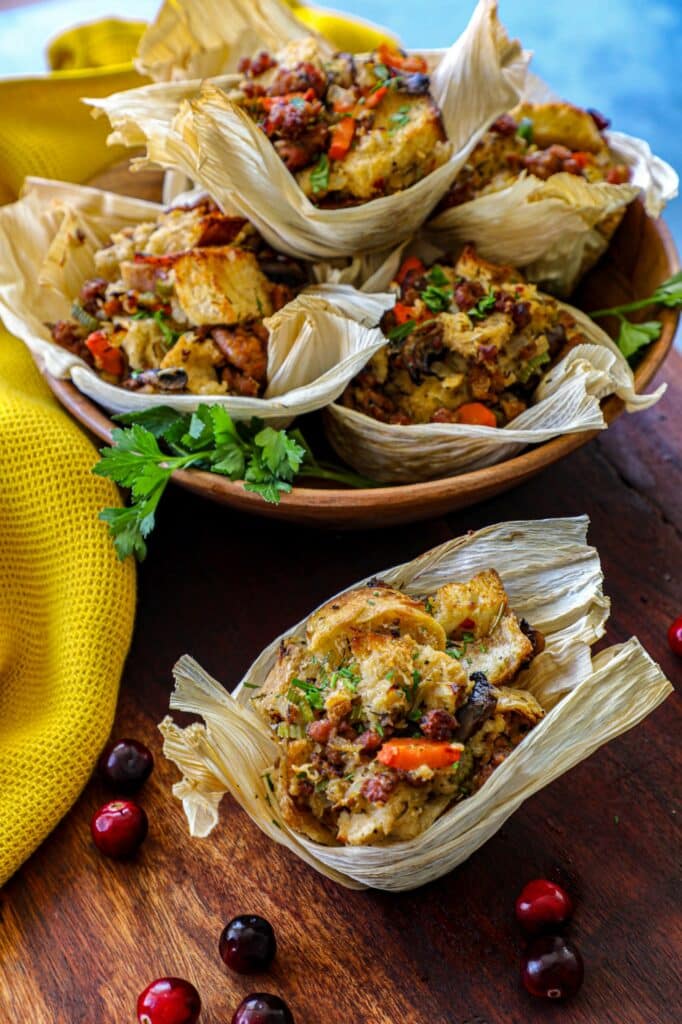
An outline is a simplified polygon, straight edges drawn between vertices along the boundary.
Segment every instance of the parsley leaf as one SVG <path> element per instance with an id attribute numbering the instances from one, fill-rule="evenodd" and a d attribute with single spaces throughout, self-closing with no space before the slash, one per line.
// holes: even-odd
<path id="1" fill-rule="evenodd" d="M 390 73 L 386 65 L 382 63 L 378 63 L 374 65 L 373 70 L 376 78 L 383 82 L 389 77 Z"/>
<path id="2" fill-rule="evenodd" d="M 406 125 L 410 119 L 410 110 L 409 106 L 401 106 L 398 111 L 390 115 L 389 119 L 392 123 L 392 125 L 389 129 L 388 134 L 391 135 L 395 134 L 398 130 Z"/>
<path id="3" fill-rule="evenodd" d="M 312 190 L 315 194 L 320 192 L 327 191 L 329 183 L 329 176 L 330 170 L 329 161 L 327 155 L 323 153 L 320 157 L 318 162 L 312 170 L 310 178 Z"/>
<path id="4" fill-rule="evenodd" d="M 660 336 L 662 326 L 659 320 L 633 324 L 625 319 L 624 314 L 655 305 L 662 305 L 668 308 L 682 307 L 682 271 L 679 271 L 657 287 L 650 297 L 620 305 L 590 312 L 590 316 L 595 319 L 611 315 L 617 316 L 621 322 L 617 344 L 624 356 L 629 359 L 642 348 Z"/>
<path id="5" fill-rule="evenodd" d="M 183 414 L 169 407 L 163 406 L 155 406 L 139 412 L 117 414 L 112 417 L 114 421 L 123 426 L 130 426 L 136 424 L 148 431 L 156 438 L 163 438 L 171 427 L 185 419 Z"/>
<path id="6" fill-rule="evenodd" d="M 434 265 L 427 275 L 427 288 L 419 294 L 430 311 L 435 313 L 449 310 L 453 296 L 453 290 L 443 270 L 439 265 Z"/>
<path id="7" fill-rule="evenodd" d="M 622 317 L 617 343 L 622 354 L 628 359 L 645 346 L 660 336 L 662 325 L 659 321 L 650 321 L 642 323 L 632 323 Z"/>
<path id="8" fill-rule="evenodd" d="M 475 321 L 483 319 L 493 311 L 496 301 L 495 293 L 491 292 L 479 299 L 474 307 L 467 311 L 469 318 Z"/>
<path id="9" fill-rule="evenodd" d="M 261 495 L 266 501 L 277 503 L 282 493 L 290 492 L 296 475 L 306 475 L 359 487 L 374 486 L 373 482 L 341 467 L 317 461 L 299 430 L 276 430 L 255 417 L 250 423 L 235 423 L 223 406 L 202 404 L 191 414 L 182 414 L 167 407 L 158 407 L 114 417 L 123 426 L 112 431 L 112 447 L 100 450 L 101 460 L 92 470 L 97 475 L 106 477 L 131 491 L 130 508 L 104 508 L 99 519 L 106 522 L 120 560 L 132 555 L 143 561 L 147 552 L 146 539 L 154 527 L 156 509 L 174 470 L 195 467 L 225 476 L 232 480 L 243 480 L 245 489 Z"/>

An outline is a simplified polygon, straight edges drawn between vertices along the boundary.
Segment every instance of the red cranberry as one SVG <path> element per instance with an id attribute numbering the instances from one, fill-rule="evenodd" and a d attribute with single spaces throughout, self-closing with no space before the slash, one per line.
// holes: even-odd
<path id="1" fill-rule="evenodd" d="M 146 837 L 148 829 L 148 820 L 145 811 L 133 801 L 115 800 L 100 807 L 95 813 L 91 821 L 91 830 L 93 841 L 101 853 L 112 858 L 120 859 L 128 857 L 135 853 Z"/>
<path id="2" fill-rule="evenodd" d="M 220 955 L 226 965 L 239 973 L 247 974 L 265 970 L 269 967 L 276 953 L 276 941 L 273 929 L 269 922 L 260 916 L 252 915 L 240 915 L 229 922 L 220 936 L 219 945 Z"/>
<path id="3" fill-rule="evenodd" d="M 137 1015 L 139 1024 L 196 1024 L 200 1014 L 201 1002 L 198 992 L 192 984 L 185 980 L 173 977 L 166 977 L 155 980 L 139 995 L 137 1002 Z"/>
<path id="4" fill-rule="evenodd" d="M 672 622 L 668 630 L 668 639 L 669 645 L 673 652 L 679 656 L 682 656 L 682 616 L 680 616 Z"/>
<path id="5" fill-rule="evenodd" d="M 111 788 L 126 794 L 132 793 L 139 789 L 148 778 L 152 771 L 154 762 L 152 755 L 148 748 L 138 741 L 131 739 L 121 739 L 107 745 L 99 759 L 98 766 L 100 774 Z"/>
<path id="6" fill-rule="evenodd" d="M 515 908 L 517 921 L 527 933 L 532 934 L 542 931 L 549 926 L 555 928 L 564 924 L 571 917 L 573 910 L 572 901 L 567 892 L 559 885 L 546 879 L 538 879 L 530 882 L 524 887 L 516 902 Z"/>
<path id="7" fill-rule="evenodd" d="M 531 995 L 542 998 L 557 1000 L 567 999 L 576 994 L 582 984 L 584 973 L 582 957 L 576 947 L 561 936 L 541 936 L 532 941 L 522 958 L 521 977 L 523 985 Z"/>
<path id="8" fill-rule="evenodd" d="M 294 1024 L 294 1019 L 292 1014 L 285 1002 L 277 996 L 265 993 L 254 993 L 249 995 L 244 999 L 235 1012 L 231 1024 Z"/>

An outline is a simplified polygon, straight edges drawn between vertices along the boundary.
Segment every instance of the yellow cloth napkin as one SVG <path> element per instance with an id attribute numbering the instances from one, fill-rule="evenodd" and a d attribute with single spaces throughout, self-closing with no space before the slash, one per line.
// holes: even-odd
<path id="1" fill-rule="evenodd" d="M 24 345 L 0 329 L 0 885 L 4 882 L 51 831 L 78 796 L 111 729 L 121 672 L 132 634 L 135 604 L 135 571 L 132 562 L 118 563 L 104 524 L 97 521 L 98 508 L 121 503 L 115 486 L 90 472 L 97 458 L 94 446 L 56 402 Z"/>
<path id="2" fill-rule="evenodd" d="M 94 446 L 56 402 L 24 346 L 0 328 L 0 886 L 51 831 L 78 796 L 109 733 L 115 709 L 119 679 L 131 637 L 135 605 L 135 571 L 131 560 L 120 564 L 97 510 L 121 502 L 114 485 L 90 472 L 97 458 Z M 104 96 L 142 83 L 131 62 L 144 25 L 109 19 L 67 31 L 48 46 L 53 74 L 0 81 L 0 203 L 15 199 L 27 174 L 80 182 L 87 181 L 127 152 L 106 147 L 107 122 L 93 119 L 80 96 Z M 296 14 L 342 49 L 363 51 L 390 37 L 367 24 L 303 6 Z"/>

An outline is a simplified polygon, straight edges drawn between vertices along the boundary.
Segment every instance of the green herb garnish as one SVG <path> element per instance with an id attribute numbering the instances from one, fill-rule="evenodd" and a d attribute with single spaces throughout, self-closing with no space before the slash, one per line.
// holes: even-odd
<path id="1" fill-rule="evenodd" d="M 518 123 L 516 134 L 523 139 L 530 145 L 533 140 L 533 121 L 529 118 L 525 117 Z"/>
<path id="2" fill-rule="evenodd" d="M 410 119 L 410 110 L 409 106 L 401 106 L 396 112 L 390 115 L 389 119 L 392 123 L 392 125 L 389 129 L 388 134 L 391 135 L 395 134 L 398 130 L 406 125 Z"/>
<path id="3" fill-rule="evenodd" d="M 420 297 L 432 312 L 443 312 L 450 308 L 453 296 L 453 290 L 449 283 L 448 279 L 440 266 L 436 264 L 427 275 L 427 288 L 420 293 Z"/>
<path id="4" fill-rule="evenodd" d="M 138 321 L 147 320 L 153 320 L 159 327 L 162 334 L 164 347 L 168 350 L 174 345 L 183 332 L 174 330 L 170 326 L 168 322 L 168 316 L 161 310 L 150 311 L 146 310 L 139 310 L 134 314 L 130 318 Z"/>
<path id="5" fill-rule="evenodd" d="M 382 63 L 378 63 L 374 65 L 373 70 L 376 78 L 380 80 L 382 83 L 389 78 L 390 73 L 386 65 Z"/>
<path id="6" fill-rule="evenodd" d="M 167 407 L 155 407 L 144 411 L 118 415 L 113 418 L 125 428 L 112 431 L 112 447 L 100 450 L 101 460 L 92 470 L 96 475 L 107 477 L 131 491 L 131 503 L 129 508 L 104 508 L 99 517 L 107 523 L 120 560 L 132 554 L 142 561 L 147 553 L 146 539 L 154 528 L 157 507 L 174 470 L 194 467 L 244 482 L 244 488 L 275 504 L 283 493 L 290 493 L 295 476 L 309 476 L 338 481 L 354 486 L 374 486 L 371 482 L 339 467 L 318 462 L 299 431 L 275 430 L 254 417 L 250 423 L 235 423 L 222 406 L 201 404 L 193 414 L 182 414 Z"/>
<path id="7" fill-rule="evenodd" d="M 287 698 L 291 699 L 292 688 L 298 689 L 304 694 L 305 700 L 311 708 L 320 709 L 324 708 L 324 696 L 321 689 L 306 680 L 302 680 L 297 678 L 292 678 L 290 685 L 290 689 Z"/>
<path id="8" fill-rule="evenodd" d="M 404 323 L 393 328 L 387 334 L 388 339 L 392 341 L 402 342 L 410 335 L 416 326 L 416 321 L 412 320 L 409 320 Z"/>
<path id="9" fill-rule="evenodd" d="M 356 692 L 361 679 L 361 675 L 350 666 L 340 668 L 334 671 L 331 676 L 331 684 L 335 685 L 340 681 L 345 688 L 351 692 Z"/>
<path id="10" fill-rule="evenodd" d="M 327 191 L 329 183 L 330 166 L 328 158 L 326 154 L 322 154 L 318 162 L 312 170 L 310 178 L 312 190 L 315 194 L 320 192 Z"/>
<path id="11" fill-rule="evenodd" d="M 474 307 L 467 311 L 469 318 L 475 321 L 483 319 L 494 309 L 496 301 L 495 293 L 491 292 L 479 299 Z"/>
<path id="12" fill-rule="evenodd" d="M 617 344 L 625 358 L 630 359 L 642 348 L 659 337 L 662 329 L 662 324 L 656 320 L 639 323 L 632 323 L 626 319 L 624 314 L 655 305 L 662 305 L 668 308 L 678 308 L 682 306 L 682 270 L 659 285 L 650 297 L 617 306 L 590 312 L 590 316 L 595 319 L 611 315 L 618 317 L 620 326 Z"/>

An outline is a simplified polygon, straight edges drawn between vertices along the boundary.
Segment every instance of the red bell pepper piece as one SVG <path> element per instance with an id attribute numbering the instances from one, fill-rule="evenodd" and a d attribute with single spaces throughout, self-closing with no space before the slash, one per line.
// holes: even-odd
<path id="1" fill-rule="evenodd" d="M 107 334 L 103 331 L 95 331 L 90 334 L 86 340 L 85 344 L 93 356 L 97 367 L 105 372 L 115 376 L 122 377 L 125 371 L 125 362 L 123 354 L 119 348 L 111 345 Z"/>
<path id="2" fill-rule="evenodd" d="M 351 117 L 346 117 L 333 127 L 332 132 L 332 141 L 328 151 L 328 157 L 332 160 L 343 160 L 349 151 L 354 137 L 356 126 L 355 120 Z"/>
<path id="3" fill-rule="evenodd" d="M 372 109 L 376 107 L 386 95 L 388 91 L 387 86 L 381 86 L 373 92 L 366 98 L 365 105 L 368 108 Z"/>
<path id="4" fill-rule="evenodd" d="M 421 274 L 425 269 L 423 262 L 416 257 L 410 256 L 405 259 L 401 265 L 396 276 L 396 281 L 401 285 L 408 273 L 415 271 Z"/>

